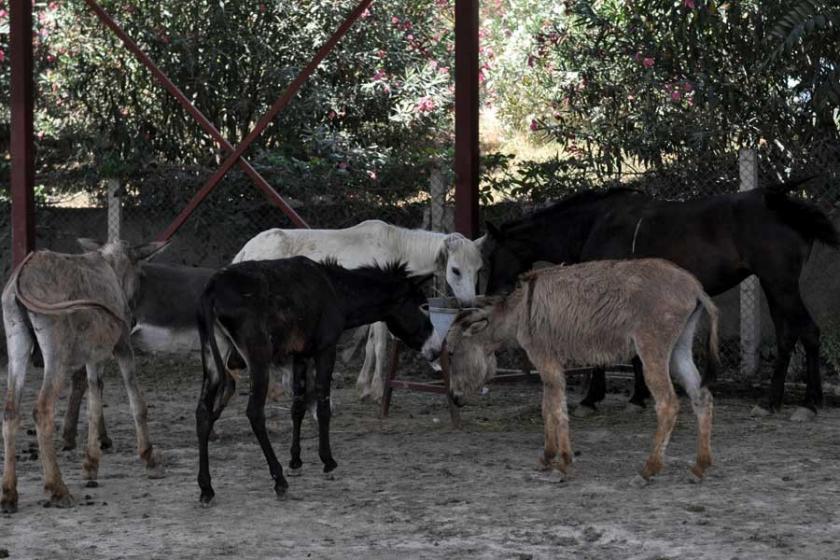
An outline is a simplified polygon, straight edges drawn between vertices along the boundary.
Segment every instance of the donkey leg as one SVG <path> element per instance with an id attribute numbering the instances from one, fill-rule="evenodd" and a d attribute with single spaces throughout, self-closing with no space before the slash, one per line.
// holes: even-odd
<path id="1" fill-rule="evenodd" d="M 85 368 L 80 368 L 73 372 L 71 378 L 71 389 L 64 418 L 62 432 L 63 450 L 70 450 L 75 449 L 77 442 L 78 421 L 81 403 L 87 388 L 87 373 Z"/>
<path id="2" fill-rule="evenodd" d="M 248 362 L 251 378 L 251 390 L 246 413 L 253 431 L 257 438 L 269 467 L 270 473 L 275 482 L 274 490 L 278 497 L 283 497 L 288 487 L 288 483 L 284 477 L 282 468 L 272 448 L 265 425 L 265 416 L 264 409 L 267 395 L 269 378 L 269 366 L 270 356 L 249 356 Z M 265 348 L 269 348 L 266 343 Z"/>
<path id="3" fill-rule="evenodd" d="M 565 374 L 563 369 L 553 364 L 541 364 L 539 369 L 543 385 L 542 413 L 544 421 L 544 431 L 545 439 L 543 456 L 539 460 L 539 467 L 544 470 L 555 468 L 565 474 L 568 467 L 572 462 L 572 454 L 569 433 Z"/>
<path id="4" fill-rule="evenodd" d="M 63 480 L 58 464 L 53 440 L 55 428 L 55 403 L 63 383 L 65 365 L 62 359 L 54 353 L 51 345 L 41 345 L 44 352 L 44 377 L 42 387 L 39 393 L 33 414 L 36 424 L 36 430 L 39 447 L 39 453 L 44 474 L 44 489 L 50 496 L 50 504 L 56 507 L 72 507 L 75 502 Z"/>
<path id="5" fill-rule="evenodd" d="M 661 348 L 662 344 L 661 337 L 658 333 L 648 342 L 636 341 L 637 351 L 643 363 L 645 380 L 654 398 L 657 418 L 657 427 L 654 438 L 654 446 L 641 473 L 642 477 L 647 480 L 661 471 L 664 461 L 664 454 L 676 421 L 679 407 L 679 403 L 669 375 L 669 356 Z"/>
<path id="6" fill-rule="evenodd" d="M 707 388 L 701 386 L 702 379 L 693 360 L 692 351 L 693 336 L 696 325 L 695 317 L 678 342 L 672 354 L 671 361 L 671 371 L 676 377 L 690 398 L 693 410 L 697 418 L 698 426 L 697 455 L 696 464 L 692 467 L 691 472 L 696 479 L 702 479 L 707 468 L 712 465 L 711 439 L 713 408 L 713 401 L 711 393 Z"/>
<path id="7" fill-rule="evenodd" d="M 200 503 L 204 505 L 209 505 L 215 495 L 211 482 L 209 471 L 209 452 L 208 447 L 213 425 L 227 401 L 222 394 L 222 403 L 218 414 L 214 414 L 214 407 L 222 382 L 222 376 L 227 374 L 223 372 L 218 372 L 205 351 L 203 358 L 205 365 L 205 372 L 200 395 L 196 411 L 196 428 L 199 451 L 199 472 L 197 480 L 201 490 Z"/>
<path id="8" fill-rule="evenodd" d="M 315 384 L 315 393 L 317 404 L 318 425 L 319 433 L 319 456 L 324 466 L 322 471 L 327 474 L 338 466 L 332 455 L 329 436 L 329 430 L 331 415 L 331 406 L 330 399 L 331 383 L 336 353 L 335 347 L 331 346 L 319 352 L 315 358 L 316 375 Z"/>
<path id="9" fill-rule="evenodd" d="M 133 351 L 126 338 L 117 343 L 114 353 L 129 397 L 129 402 L 135 424 L 137 439 L 137 447 L 140 458 L 145 462 L 148 478 L 162 478 L 165 474 L 160 453 L 155 450 L 149 437 L 148 422 L 148 412 L 146 403 L 136 378 L 135 365 Z"/>
<path id="10" fill-rule="evenodd" d="M 293 435 L 291 449 L 291 459 L 289 465 L 289 476 L 299 476 L 301 472 L 302 463 L 300 455 L 301 453 L 300 441 L 301 425 L 307 409 L 306 392 L 306 372 L 307 366 L 305 358 L 299 357 L 293 358 L 293 379 L 292 383 L 293 391 L 293 400 L 291 408 L 291 415 L 293 423 Z"/>
<path id="11" fill-rule="evenodd" d="M 2 498 L 0 498 L 0 508 L 4 514 L 17 512 L 18 499 L 16 469 L 16 436 L 20 423 L 20 402 L 31 355 L 35 341 L 25 322 L 20 309 L 15 302 L 14 308 L 10 310 L 4 303 L 4 314 L 8 355 L 7 385 L 3 424 L 4 452 L 4 464 L 2 488 Z"/>
<path id="12" fill-rule="evenodd" d="M 101 365 L 96 363 L 89 363 L 86 367 L 86 383 L 89 388 L 88 395 L 88 435 L 86 452 L 83 464 L 83 478 L 88 481 L 88 487 L 95 487 L 101 458 L 100 431 L 100 421 L 102 413 L 102 384 L 100 383 L 102 370 Z M 73 372 L 75 377 L 77 372 Z"/>
<path id="13" fill-rule="evenodd" d="M 651 395 L 645 382 L 644 377 L 643 365 L 639 356 L 634 356 L 632 360 L 632 364 L 634 372 L 634 391 L 629 401 L 630 404 L 643 408 L 646 408 L 646 401 Z"/>

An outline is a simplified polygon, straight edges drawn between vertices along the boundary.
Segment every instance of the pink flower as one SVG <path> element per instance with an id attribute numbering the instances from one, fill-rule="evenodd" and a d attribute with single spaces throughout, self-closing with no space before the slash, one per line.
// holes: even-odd
<path id="1" fill-rule="evenodd" d="M 485 82 L 486 81 L 486 77 L 483 70 L 480 69 L 478 73 L 478 80 L 480 84 Z"/>
<path id="2" fill-rule="evenodd" d="M 56 59 L 55 55 L 51 54 L 48 54 L 47 57 L 47 61 L 50 63 L 54 62 Z"/>
<path id="3" fill-rule="evenodd" d="M 693 0 L 684 0 L 684 2 L 683 3 L 686 8 L 690 9 L 694 9 L 695 7 L 695 1 Z"/>
<path id="4" fill-rule="evenodd" d="M 408 34 L 406 37 L 407 40 L 409 41 L 413 41 L 414 39 L 414 38 L 413 34 Z"/>
<path id="5" fill-rule="evenodd" d="M 393 25 L 398 25 L 400 21 L 398 17 L 393 15 L 391 20 Z"/>
<path id="6" fill-rule="evenodd" d="M 0 18 L 4 18 L 7 17 L 8 13 L 7 10 L 3 9 L 0 9 Z"/>
<path id="7" fill-rule="evenodd" d="M 265 13 L 267 9 L 267 7 L 264 3 L 260 3 L 258 8 L 260 13 Z"/>
<path id="8" fill-rule="evenodd" d="M 39 131 L 37 134 L 38 141 L 39 140 L 43 140 L 45 134 L 43 131 Z"/>
<path id="9" fill-rule="evenodd" d="M 682 95 L 679 89 L 674 89 L 671 93 L 670 97 L 672 101 L 677 102 L 681 99 Z"/>
<path id="10" fill-rule="evenodd" d="M 334 110 L 330 110 L 327 115 L 327 117 L 329 120 L 333 120 L 335 119 L 337 115 L 335 111 Z"/>
<path id="11" fill-rule="evenodd" d="M 419 112 L 424 113 L 433 111 L 436 107 L 436 104 L 434 100 L 428 97 L 422 97 L 417 104 L 416 109 Z"/>
<path id="12" fill-rule="evenodd" d="M 4 50 L 0 49 L 0 63 L 4 62 L 6 58 L 6 54 Z"/>
<path id="13" fill-rule="evenodd" d="M 374 81 L 378 81 L 383 80 L 386 76 L 386 72 L 382 69 L 378 69 L 372 77 L 373 82 Z"/>
<path id="14" fill-rule="evenodd" d="M 530 123 L 530 130 L 535 131 L 539 129 L 538 124 L 536 120 L 534 119 L 532 119 Z"/>
<path id="15" fill-rule="evenodd" d="M 374 181 L 376 181 L 378 177 L 376 172 L 372 170 L 368 170 L 367 173 L 370 179 Z"/>
<path id="16" fill-rule="evenodd" d="M 438 73 L 443 74 L 448 74 L 449 72 L 449 68 L 447 67 L 439 67 L 438 69 Z"/>
<path id="17" fill-rule="evenodd" d="M 58 2 L 50 2 L 48 5 L 48 9 L 51 11 L 56 11 L 58 8 L 59 7 Z"/>
<path id="18" fill-rule="evenodd" d="M 342 161 L 337 164 L 338 169 L 345 170 L 347 169 L 349 165 L 347 162 L 343 161 Z"/>
<path id="19" fill-rule="evenodd" d="M 688 93 L 693 91 L 694 87 L 692 83 L 688 81 L 686 81 L 683 86 L 684 91 Z"/>
<path id="20" fill-rule="evenodd" d="M 360 17 L 364 19 L 368 18 L 372 15 L 371 12 L 370 8 L 366 8 L 362 13 Z"/>
<path id="21" fill-rule="evenodd" d="M 651 57 L 645 57 L 642 62 L 643 66 L 648 69 L 653 67 L 655 63 L 655 59 Z"/>

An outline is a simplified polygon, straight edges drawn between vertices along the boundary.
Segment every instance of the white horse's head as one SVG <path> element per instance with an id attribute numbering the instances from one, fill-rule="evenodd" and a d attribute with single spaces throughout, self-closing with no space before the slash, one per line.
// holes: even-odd
<path id="1" fill-rule="evenodd" d="M 472 303 L 476 296 L 476 289 L 480 271 L 483 265 L 483 260 L 479 247 L 472 241 L 458 233 L 452 233 L 445 238 L 444 245 L 441 251 L 441 257 L 445 258 L 445 264 L 446 280 L 456 298 L 463 304 L 467 305 Z"/>

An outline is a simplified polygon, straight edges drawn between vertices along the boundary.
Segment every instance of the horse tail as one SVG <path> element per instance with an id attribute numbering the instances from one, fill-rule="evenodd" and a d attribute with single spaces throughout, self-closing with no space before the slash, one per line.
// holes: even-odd
<path id="1" fill-rule="evenodd" d="M 706 341 L 707 351 L 707 363 L 701 379 L 701 386 L 707 387 L 711 385 L 716 379 L 720 361 L 718 339 L 718 327 L 719 313 L 717 307 L 709 296 L 705 292 L 701 290 L 698 299 L 699 304 L 703 307 L 709 318 L 709 328 Z"/>
<path id="2" fill-rule="evenodd" d="M 840 235 L 827 215 L 817 207 L 802 201 L 788 197 L 787 193 L 794 188 L 814 178 L 813 176 L 807 178 L 775 185 L 764 189 L 765 200 L 769 209 L 775 212 L 784 223 L 799 233 L 810 243 L 820 241 L 831 247 L 840 248 Z"/>

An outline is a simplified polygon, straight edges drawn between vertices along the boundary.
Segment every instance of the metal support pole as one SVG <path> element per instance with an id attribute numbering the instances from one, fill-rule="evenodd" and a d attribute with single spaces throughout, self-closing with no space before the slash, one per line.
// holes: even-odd
<path id="1" fill-rule="evenodd" d="M 455 202 L 455 229 L 469 238 L 474 238 L 478 231 L 479 140 L 478 108 L 479 104 L 478 86 L 479 66 L 478 61 L 479 39 L 478 35 L 479 19 L 478 0 L 456 0 L 455 5 L 455 172 L 456 179 Z"/>
<path id="2" fill-rule="evenodd" d="M 761 332 L 760 320 L 761 316 L 759 280 L 753 275 L 740 283 L 740 332 L 741 354 L 741 374 L 748 376 L 753 375 L 757 370 L 759 363 L 759 351 Z M 758 164 L 756 151 L 752 149 L 740 149 L 739 156 L 740 191 L 748 191 L 758 187 Z"/>
<path id="3" fill-rule="evenodd" d="M 121 194 L 121 185 L 118 179 L 112 178 L 107 180 L 107 218 L 107 240 L 110 242 L 122 239 L 121 232 L 122 217 Z"/>
<path id="4" fill-rule="evenodd" d="M 32 4 L 31 0 L 10 0 L 10 46 L 9 50 L 11 69 L 11 195 L 12 246 L 13 262 L 16 266 L 34 249 L 35 241 L 34 196 L 34 170 L 33 115 L 34 102 Z"/>

